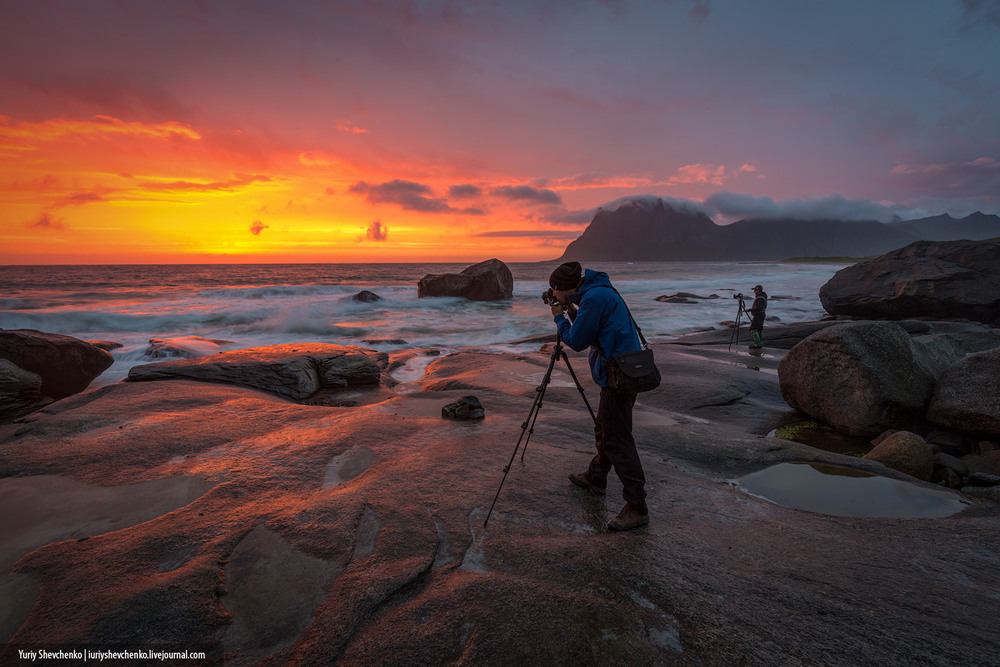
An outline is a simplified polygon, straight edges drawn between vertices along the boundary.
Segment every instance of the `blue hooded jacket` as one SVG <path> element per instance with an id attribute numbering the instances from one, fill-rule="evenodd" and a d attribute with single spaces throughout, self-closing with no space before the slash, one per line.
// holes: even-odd
<path id="1" fill-rule="evenodd" d="M 607 386 L 605 364 L 594 342 L 599 342 L 605 356 L 609 359 L 617 354 L 641 349 L 641 343 L 625 303 L 612 287 L 607 273 L 586 269 L 581 287 L 571 298 L 571 302 L 578 306 L 578 312 L 572 325 L 565 315 L 560 314 L 554 317 L 560 335 L 565 344 L 576 352 L 591 347 L 589 358 L 593 380 L 601 387 Z"/>

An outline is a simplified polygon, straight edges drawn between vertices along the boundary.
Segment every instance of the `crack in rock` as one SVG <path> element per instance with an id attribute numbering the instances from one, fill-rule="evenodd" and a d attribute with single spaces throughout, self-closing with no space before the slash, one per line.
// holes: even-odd
<path id="1" fill-rule="evenodd" d="M 460 568 L 478 573 L 485 574 L 489 572 L 485 565 L 485 555 L 481 547 L 481 543 L 486 531 L 479 520 L 482 513 L 481 508 L 476 508 L 469 514 L 469 522 L 472 539 L 470 546 L 465 550 Z"/>
<path id="2" fill-rule="evenodd" d="M 381 524 L 375 512 L 371 507 L 366 505 L 358 524 L 355 535 L 355 546 L 352 558 L 352 561 L 356 561 L 366 559 L 374 553 L 377 540 L 381 528 Z"/>

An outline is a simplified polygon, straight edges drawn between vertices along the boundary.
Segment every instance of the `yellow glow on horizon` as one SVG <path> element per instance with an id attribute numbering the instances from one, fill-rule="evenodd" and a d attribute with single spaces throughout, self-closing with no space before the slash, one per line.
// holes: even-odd
<path id="1" fill-rule="evenodd" d="M 532 236 L 480 238 L 476 233 L 532 226 L 508 203 L 494 201 L 486 211 L 446 206 L 424 210 L 396 200 L 367 197 L 351 188 L 356 183 L 405 183 L 398 170 L 325 150 L 297 150 L 271 145 L 246 133 L 203 130 L 175 122 L 147 124 L 100 115 L 88 120 L 56 118 L 39 122 L 22 122 L 0 115 L 0 263 L 78 263 L 197 262 L 244 258 L 248 261 L 352 262 L 357 261 L 478 261 L 488 254 L 511 261 L 552 259 L 563 251 Z M 449 186 L 469 180 L 431 164 L 422 174 L 422 187 L 446 192 Z"/>

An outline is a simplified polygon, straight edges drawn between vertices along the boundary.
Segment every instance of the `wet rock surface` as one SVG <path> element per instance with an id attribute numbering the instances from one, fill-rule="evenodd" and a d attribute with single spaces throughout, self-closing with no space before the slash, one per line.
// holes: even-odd
<path id="1" fill-rule="evenodd" d="M 191 494 L 132 525 L 84 530 L 88 536 L 24 541 L 27 526 L 3 528 L 3 543 L 25 543 L 1 574 L 0 591 L 16 592 L 0 659 L 11 660 L 15 646 L 122 646 L 205 650 L 214 663 L 467 664 L 858 664 L 991 664 L 1000 649 L 994 621 L 999 612 L 1000 507 L 985 499 L 946 519 L 841 518 L 782 507 L 739 491 L 734 479 L 788 461 L 831 463 L 919 483 L 878 464 L 756 434 L 747 429 L 749 415 L 778 410 L 777 358 L 729 354 L 724 349 L 690 348 L 675 356 L 656 346 L 664 385 L 638 399 L 634 431 L 646 474 L 651 524 L 626 534 L 609 533 L 604 526 L 620 509 L 621 486 L 612 475 L 607 496 L 595 497 L 568 483 L 565 474 L 583 469 L 593 454 L 593 424 L 567 368 L 557 365 L 524 460 L 512 466 L 487 529 L 482 524 L 550 356 L 456 353 L 435 359 L 422 377 L 404 383 L 406 394 L 348 387 L 330 395 L 358 401 L 350 408 L 302 405 L 244 387 L 179 379 L 120 383 L 55 403 L 22 422 L 0 427 L 0 476 L 42 492 L 42 479 L 54 476 L 111 490 L 164 480 L 201 480 Z M 489 420 L 441 420 L 440 407 L 473 393 L 491 407 Z M 587 396 L 598 397 L 583 357 L 572 358 Z M 681 390 L 701 370 L 692 403 Z M 2 493 L 0 517 L 14 514 Z"/>

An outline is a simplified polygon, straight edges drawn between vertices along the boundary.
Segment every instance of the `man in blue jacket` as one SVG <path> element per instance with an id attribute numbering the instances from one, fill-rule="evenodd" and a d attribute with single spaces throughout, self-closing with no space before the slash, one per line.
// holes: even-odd
<path id="1" fill-rule="evenodd" d="M 605 494 L 608 473 L 613 468 L 623 484 L 623 494 L 626 504 L 617 517 L 609 522 L 608 527 L 614 530 L 629 530 L 649 523 L 644 474 L 632 433 L 632 412 L 636 397 L 635 391 L 614 391 L 607 386 L 606 361 L 617 354 L 641 349 L 641 344 L 626 305 L 612 286 L 607 274 L 587 269 L 584 273 L 579 262 L 561 264 L 550 276 L 550 286 L 556 301 L 552 301 L 551 310 L 563 342 L 573 350 L 580 351 L 590 347 L 589 360 L 593 379 L 601 387 L 600 400 L 595 427 L 597 453 L 584 473 L 570 475 L 570 482 L 599 495 Z M 575 318 L 571 322 L 564 312 L 577 306 Z"/>

